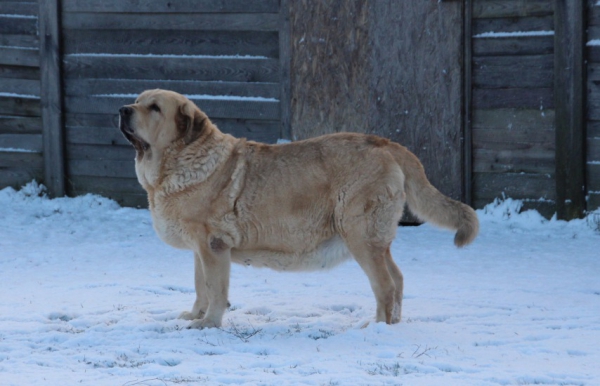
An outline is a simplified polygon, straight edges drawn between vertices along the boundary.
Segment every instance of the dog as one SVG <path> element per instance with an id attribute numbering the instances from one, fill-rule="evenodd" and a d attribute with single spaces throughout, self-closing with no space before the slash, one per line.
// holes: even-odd
<path id="1" fill-rule="evenodd" d="M 472 242 L 479 230 L 478 217 L 473 209 L 444 195 L 431 185 L 418 158 L 403 146 L 378 136 L 353 133 L 337 133 L 285 144 L 270 145 L 246 140 L 222 133 L 197 106 L 183 95 L 170 91 L 158 89 L 143 91 L 134 103 L 120 108 L 120 130 L 136 150 L 135 167 L 138 181 L 146 191 L 155 231 L 162 240 L 173 247 L 194 251 L 196 299 L 191 310 L 181 313 L 180 318 L 192 321 L 189 328 L 220 327 L 227 306 L 231 262 L 282 271 L 319 270 L 333 267 L 353 257 L 367 275 L 376 299 L 376 321 L 391 324 L 400 322 L 403 292 L 403 275 L 389 253 L 405 204 L 419 219 L 455 231 L 454 243 L 459 248 Z"/>

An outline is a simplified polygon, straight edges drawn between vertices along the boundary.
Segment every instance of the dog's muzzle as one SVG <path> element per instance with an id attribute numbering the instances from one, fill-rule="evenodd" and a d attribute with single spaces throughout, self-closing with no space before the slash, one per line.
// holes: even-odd
<path id="1" fill-rule="evenodd" d="M 123 133 L 133 134 L 133 130 L 130 125 L 131 116 L 133 115 L 133 109 L 130 107 L 124 106 L 119 109 L 120 119 L 120 128 Z"/>
<path id="2" fill-rule="evenodd" d="M 119 110 L 120 119 L 119 128 L 122 133 L 129 142 L 133 145 L 136 150 L 141 153 L 149 148 L 149 144 L 144 141 L 137 135 L 131 125 L 131 117 L 133 116 L 134 112 L 133 108 L 126 106 L 122 106 Z"/>

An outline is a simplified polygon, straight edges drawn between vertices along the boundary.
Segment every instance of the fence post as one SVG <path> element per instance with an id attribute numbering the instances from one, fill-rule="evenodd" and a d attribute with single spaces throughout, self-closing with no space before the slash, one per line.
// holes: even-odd
<path id="1" fill-rule="evenodd" d="M 462 140 L 463 158 L 463 201 L 469 205 L 473 205 L 472 192 L 472 175 L 473 171 L 472 148 L 472 55 L 472 0 L 466 0 L 464 4 L 463 21 L 464 25 L 463 34 L 463 43 L 464 47 L 463 58 L 463 83 L 464 87 L 463 108 L 463 136 Z"/>
<path id="2" fill-rule="evenodd" d="M 555 87 L 554 91 L 555 105 L 556 140 L 556 206 L 558 218 L 568 220 L 582 217 L 585 209 L 585 113 L 585 105 L 584 38 L 585 34 L 584 1 L 555 0 L 555 70 L 554 77 Z"/>
<path id="3" fill-rule="evenodd" d="M 61 63 L 59 19 L 59 0 L 39 0 L 39 18 L 40 64 L 41 88 L 40 92 L 42 113 L 42 121 L 44 169 L 44 181 L 51 197 L 65 196 L 64 145 Z"/>
<path id="4" fill-rule="evenodd" d="M 290 17 L 290 5 L 288 0 L 280 0 L 279 19 L 279 45 L 280 65 L 281 79 L 280 77 L 281 90 L 280 94 L 281 128 L 281 138 L 285 139 L 292 140 L 291 123 L 291 79 L 290 68 L 291 64 Z"/>

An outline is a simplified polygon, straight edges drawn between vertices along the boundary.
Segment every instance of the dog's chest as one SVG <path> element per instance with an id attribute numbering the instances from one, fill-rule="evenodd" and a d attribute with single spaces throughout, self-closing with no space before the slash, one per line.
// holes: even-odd
<path id="1" fill-rule="evenodd" d="M 184 232 L 178 221 L 172 220 L 152 211 L 153 226 L 160 239 L 166 243 L 176 248 L 183 249 L 189 249 L 184 237 Z"/>

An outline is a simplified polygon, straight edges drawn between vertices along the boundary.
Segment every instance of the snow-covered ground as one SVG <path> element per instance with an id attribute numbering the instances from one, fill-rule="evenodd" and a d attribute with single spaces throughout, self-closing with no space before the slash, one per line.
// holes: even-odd
<path id="1" fill-rule="evenodd" d="M 404 273 L 406 282 L 403 323 L 391 326 L 373 323 L 360 327 L 374 318 L 375 302 L 366 277 L 354 261 L 329 271 L 312 273 L 284 273 L 233 266 L 230 296 L 231 308 L 225 315 L 223 329 L 187 330 L 187 322 L 175 318 L 180 312 L 190 308 L 194 300 L 192 253 L 171 249 L 155 236 L 148 211 L 122 208 L 108 199 L 95 196 L 51 200 L 41 197 L 34 183 L 17 192 L 11 189 L 0 190 L 0 385 L 210 385 L 233 384 L 264 385 L 600 385 L 600 229 L 600 214 L 573 222 L 546 221 L 535 212 L 516 213 L 517 202 L 508 200 L 479 211 L 482 232 L 473 245 L 459 251 L 452 244 L 453 234 L 427 226 L 399 228 L 392 253 Z"/>

